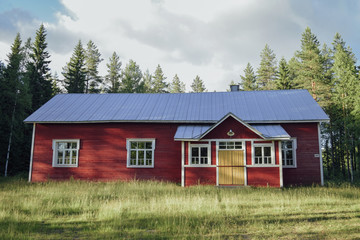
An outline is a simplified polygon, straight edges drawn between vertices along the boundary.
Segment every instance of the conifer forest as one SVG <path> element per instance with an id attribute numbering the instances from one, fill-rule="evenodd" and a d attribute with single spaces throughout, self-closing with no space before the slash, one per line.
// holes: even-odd
<path id="1" fill-rule="evenodd" d="M 40 107 L 56 94 L 67 93 L 185 93 L 185 85 L 178 76 L 165 76 L 160 64 L 152 71 L 142 71 L 139 65 L 133 60 L 123 64 L 118 53 L 114 52 L 109 59 L 103 59 L 95 43 L 91 40 L 84 44 L 80 39 L 75 45 L 71 58 L 64 65 L 60 74 L 50 70 L 51 57 L 48 51 L 47 32 L 42 24 L 36 32 L 34 39 L 16 35 L 6 58 L 0 60 L 0 176 L 7 175 L 14 175 L 28 172 L 31 145 L 32 125 L 22 122 L 25 118 Z M 259 67 L 255 70 L 249 62 L 232 84 L 239 84 L 241 91 L 276 90 L 289 89 L 307 89 L 328 115 L 331 121 L 321 124 L 323 166 L 325 179 L 339 181 L 360 182 L 360 79 L 356 56 L 338 32 L 334 35 L 331 45 L 321 44 L 310 28 L 306 28 L 300 37 L 298 49 L 290 59 L 278 58 L 270 46 L 266 44 L 263 49 L 253 49 L 254 52 L 259 52 L 260 62 Z M 190 87 L 192 92 L 206 92 L 206 80 L 196 75 Z M 101 76 L 98 70 L 99 64 L 105 62 L 107 71 L 105 76 Z"/>

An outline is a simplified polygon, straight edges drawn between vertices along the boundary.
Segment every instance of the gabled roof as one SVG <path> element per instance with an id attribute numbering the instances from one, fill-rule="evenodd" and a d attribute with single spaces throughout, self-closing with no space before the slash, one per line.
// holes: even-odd
<path id="1" fill-rule="evenodd" d="M 272 91 L 256 91 L 222 92 L 190 93 L 166 94 L 61 94 L 54 97 L 26 119 L 25 122 L 33 123 L 72 123 L 95 122 L 167 122 L 190 123 L 216 123 L 225 115 L 230 112 L 242 119 L 244 122 L 251 123 L 295 122 L 299 121 L 314 122 L 327 121 L 330 119 L 306 90 L 274 90 Z"/>
<path id="2" fill-rule="evenodd" d="M 250 125 L 244 122 L 232 113 L 228 113 L 214 125 L 183 125 L 179 126 L 175 134 L 174 139 L 179 141 L 182 140 L 187 140 L 198 141 L 204 138 L 210 132 L 218 126 L 228 118 L 231 117 L 237 120 L 241 124 L 243 125 L 256 134 L 261 138 L 265 140 L 274 139 L 290 139 L 290 135 L 278 124 L 271 124 L 261 125 L 253 124 L 255 125 Z"/>

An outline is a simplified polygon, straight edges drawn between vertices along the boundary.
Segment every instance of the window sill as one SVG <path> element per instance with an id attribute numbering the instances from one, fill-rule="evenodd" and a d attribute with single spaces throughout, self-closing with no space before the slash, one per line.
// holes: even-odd
<path id="1" fill-rule="evenodd" d="M 127 166 L 127 168 L 154 168 L 154 166 Z"/>
<path id="2" fill-rule="evenodd" d="M 51 167 L 58 168 L 76 168 L 79 166 L 77 165 L 54 165 Z"/>
<path id="3" fill-rule="evenodd" d="M 268 164 L 270 165 L 261 165 L 255 164 L 257 165 L 246 165 L 246 167 L 279 167 L 279 165 L 275 164 L 270 164 L 272 165 Z"/>
<path id="4" fill-rule="evenodd" d="M 188 165 L 184 165 L 184 167 L 216 167 L 216 165 L 206 164 L 192 164 Z"/>

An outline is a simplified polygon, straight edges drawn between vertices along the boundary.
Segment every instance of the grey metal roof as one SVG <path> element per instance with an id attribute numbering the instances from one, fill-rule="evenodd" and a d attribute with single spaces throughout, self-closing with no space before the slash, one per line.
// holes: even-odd
<path id="1" fill-rule="evenodd" d="M 175 140 L 200 140 L 205 132 L 213 126 L 210 125 L 182 125 L 178 127 L 174 137 Z M 265 139 L 289 139 L 290 135 L 278 124 L 257 125 L 253 124 L 255 125 L 251 125 L 251 127 L 256 129 Z"/>
<path id="2" fill-rule="evenodd" d="M 252 124 L 251 126 L 257 130 L 262 133 L 262 135 L 266 138 L 289 138 L 291 137 L 281 126 L 277 124 L 273 125 L 269 124 L 265 125 L 258 125 Z"/>
<path id="3" fill-rule="evenodd" d="M 49 123 L 78 122 L 126 122 L 130 121 L 149 122 L 184 122 L 188 123 L 195 122 L 212 123 L 216 122 L 229 112 L 233 113 L 244 121 L 251 123 L 302 121 L 327 121 L 329 118 L 306 90 L 275 90 L 271 91 L 256 91 L 222 92 L 160 94 L 61 94 L 54 97 L 27 118 L 24 121 L 38 123 L 45 122 Z"/>

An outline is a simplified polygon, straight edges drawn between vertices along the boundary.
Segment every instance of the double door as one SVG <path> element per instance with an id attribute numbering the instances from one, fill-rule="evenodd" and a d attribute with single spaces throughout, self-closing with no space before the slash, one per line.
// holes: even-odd
<path id="1" fill-rule="evenodd" d="M 218 181 L 219 185 L 245 185 L 245 173 L 244 150 L 218 150 L 218 177 L 219 177 Z"/>

